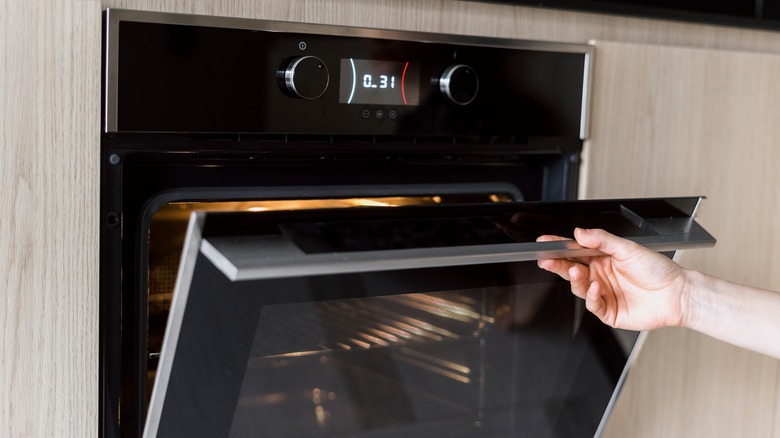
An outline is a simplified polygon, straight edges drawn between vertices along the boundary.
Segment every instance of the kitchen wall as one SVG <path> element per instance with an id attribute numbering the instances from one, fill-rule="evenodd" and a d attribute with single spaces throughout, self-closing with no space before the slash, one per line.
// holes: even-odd
<path id="1" fill-rule="evenodd" d="M 764 97 L 757 84 L 770 85 L 778 72 L 777 57 L 760 54 L 780 53 L 780 33 L 446 0 L 155 0 L 0 0 L 0 286 L 0 436 L 96 436 L 98 428 L 98 295 L 100 44 L 100 12 L 106 7 L 115 7 L 528 39 L 579 42 L 597 40 L 592 141 L 588 145 L 583 196 L 708 194 L 701 219 L 721 240 L 716 248 L 683 255 L 681 262 L 740 281 L 780 288 L 780 279 L 766 258 L 773 256 L 775 193 L 763 190 L 764 178 L 771 179 L 777 158 L 771 152 L 776 131 L 763 129 L 773 125 L 778 110 L 777 97 Z M 617 405 L 606 436 L 779 436 L 778 362 L 734 348 L 683 329 L 667 329 L 652 333 Z M 756 208 L 744 222 L 729 209 Z M 741 77 L 748 77 L 755 87 L 744 92 L 738 88 Z M 703 98 L 718 90 L 731 90 L 718 101 Z M 743 243 L 745 231 L 757 236 Z M 749 250 L 746 258 L 734 250 Z"/>

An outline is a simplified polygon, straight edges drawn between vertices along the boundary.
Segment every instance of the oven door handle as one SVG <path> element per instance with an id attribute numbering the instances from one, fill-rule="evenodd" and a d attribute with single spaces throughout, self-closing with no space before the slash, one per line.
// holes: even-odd
<path id="1" fill-rule="evenodd" d="M 292 242 L 283 241 L 278 238 L 268 239 L 261 236 L 244 236 L 240 238 L 232 237 L 220 237 L 204 239 L 199 251 L 232 281 L 238 281 L 318 275 L 382 271 L 498 263 L 532 261 L 547 258 L 575 258 L 602 255 L 598 250 L 585 248 L 571 240 L 432 248 L 399 249 L 393 250 L 341 252 L 318 254 L 306 254 L 296 248 Z M 715 245 L 715 239 L 699 226 L 693 232 L 634 237 L 628 239 L 659 252 L 708 247 Z"/>
<path id="2" fill-rule="evenodd" d="M 193 213 L 188 234 L 199 237 L 187 245 L 183 266 L 192 266 L 200 253 L 232 281 L 254 280 L 322 275 L 533 261 L 545 258 L 575 258 L 599 255 L 598 251 L 581 247 L 573 240 L 535 242 L 536 237 L 545 234 L 565 235 L 576 227 L 601 228 L 669 256 L 676 250 L 714 246 L 716 239 L 694 220 L 703 197 L 508 203 L 399 207 L 387 207 L 251 213 L 245 212 L 214 213 L 200 212 Z"/>

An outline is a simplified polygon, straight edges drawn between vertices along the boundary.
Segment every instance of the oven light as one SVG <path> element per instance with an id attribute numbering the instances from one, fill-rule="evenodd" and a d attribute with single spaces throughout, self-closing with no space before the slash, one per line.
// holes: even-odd
<path id="1" fill-rule="evenodd" d="M 254 206 L 247 209 L 247 210 L 251 212 L 256 212 L 267 211 L 270 209 L 267 207 Z"/>
<path id="2" fill-rule="evenodd" d="M 319 405 L 315 407 L 315 415 L 317 423 L 319 427 L 325 427 L 326 425 L 326 421 L 330 415 L 330 413 L 323 408 L 323 407 Z"/>
<path id="3" fill-rule="evenodd" d="M 353 202 L 354 205 L 359 206 L 368 206 L 387 207 L 392 205 L 390 203 L 384 202 L 367 199 L 355 199 Z"/>
<path id="4" fill-rule="evenodd" d="M 315 387 L 312 391 L 312 402 L 316 404 L 320 404 L 321 402 L 321 397 L 322 393 L 320 389 Z"/>
<path id="5" fill-rule="evenodd" d="M 330 412 L 325 409 L 322 405 L 323 399 L 331 400 L 335 399 L 335 393 L 329 393 L 318 388 L 314 388 L 311 393 L 311 400 L 315 406 L 314 412 L 316 421 L 319 427 L 327 427 L 327 421 L 330 417 Z"/>

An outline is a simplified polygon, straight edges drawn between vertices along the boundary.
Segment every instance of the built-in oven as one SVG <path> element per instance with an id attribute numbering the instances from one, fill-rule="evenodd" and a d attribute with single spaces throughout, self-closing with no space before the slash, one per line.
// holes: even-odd
<path id="1" fill-rule="evenodd" d="M 641 335 L 604 327 L 568 290 L 567 283 L 537 268 L 535 259 L 590 254 L 570 242 L 534 242 L 539 234 L 570 235 L 575 226 L 602 227 L 671 255 L 677 249 L 713 245 L 714 239 L 693 220 L 701 197 L 576 201 L 580 156 L 587 133 L 588 88 L 593 48 L 588 46 L 107 9 L 104 18 L 104 104 L 101 149 L 101 435 L 106 436 L 270 436 L 591 436 L 600 433 Z"/>

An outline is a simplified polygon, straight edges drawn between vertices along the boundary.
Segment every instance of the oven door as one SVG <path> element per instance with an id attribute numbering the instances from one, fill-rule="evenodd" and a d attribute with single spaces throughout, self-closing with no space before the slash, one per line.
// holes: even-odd
<path id="1" fill-rule="evenodd" d="M 711 246 L 716 240 L 692 219 L 702 198 L 687 198 L 602 201 L 546 202 L 243 213 L 194 213 L 191 219 L 146 424 L 145 436 L 230 437 L 407 436 L 517 436 L 570 437 L 598 435 L 641 337 L 639 333 L 610 329 L 590 314 L 560 278 L 539 269 L 534 261 L 543 257 L 594 255 L 570 241 L 535 243 L 538 234 L 569 235 L 575 226 L 600 227 L 670 255 L 677 249 Z"/>

